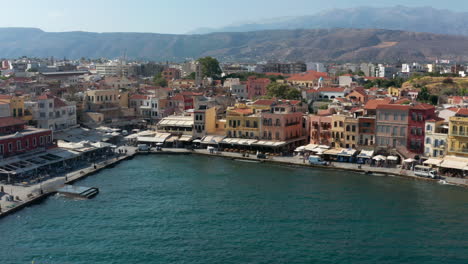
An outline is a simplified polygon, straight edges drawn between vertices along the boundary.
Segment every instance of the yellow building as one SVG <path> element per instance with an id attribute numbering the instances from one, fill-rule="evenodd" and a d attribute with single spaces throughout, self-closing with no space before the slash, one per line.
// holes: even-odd
<path id="1" fill-rule="evenodd" d="M 10 107 L 10 115 L 13 117 L 19 118 L 25 121 L 29 121 L 32 120 L 32 113 L 28 110 L 25 109 L 25 98 L 22 96 L 16 96 L 4 95 L 0 97 L 0 102 L 8 103 Z"/>
<path id="2" fill-rule="evenodd" d="M 449 155 L 461 156 L 468 157 L 468 109 L 460 109 L 454 117 L 450 117 L 449 122 L 448 150 L 447 153 Z"/>
<path id="3" fill-rule="evenodd" d="M 400 89 L 396 87 L 389 87 L 388 90 L 388 94 L 395 97 L 399 97 L 400 95 Z"/>
<path id="4" fill-rule="evenodd" d="M 344 136 L 344 147 L 347 148 L 353 148 L 355 149 L 358 144 L 359 133 L 358 124 L 358 119 L 350 117 L 347 117 L 344 122 L 345 127 Z"/>
<path id="5" fill-rule="evenodd" d="M 129 106 L 129 92 L 121 92 L 123 91 L 119 92 L 119 100 L 120 106 L 124 108 L 128 108 Z"/>
<path id="6" fill-rule="evenodd" d="M 336 148 L 345 147 L 345 140 L 344 142 L 345 136 L 345 124 L 346 116 L 342 115 L 335 115 L 331 116 L 332 121 L 331 124 L 332 125 L 331 132 L 331 147 Z"/>
<path id="7" fill-rule="evenodd" d="M 253 109 L 248 107 L 244 104 L 236 104 L 236 106 L 232 108 L 227 108 L 226 121 L 226 136 L 229 138 L 245 138 L 258 139 L 260 136 L 260 122 L 261 118 L 260 114 L 255 114 Z"/>

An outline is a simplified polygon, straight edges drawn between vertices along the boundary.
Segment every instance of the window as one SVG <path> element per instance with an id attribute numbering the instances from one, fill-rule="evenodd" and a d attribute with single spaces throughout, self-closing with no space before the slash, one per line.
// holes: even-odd
<path id="1" fill-rule="evenodd" d="M 19 139 L 16 143 L 17 147 L 16 145 L 17 150 L 21 150 L 22 148 L 21 140 L 20 142 Z"/>
<path id="2" fill-rule="evenodd" d="M 8 151 L 11 152 L 12 152 L 12 147 L 13 149 L 12 143 L 8 143 Z"/>
<path id="3" fill-rule="evenodd" d="M 428 136 L 428 138 L 426 138 L 426 144 L 431 144 L 431 140 Z"/>
<path id="4" fill-rule="evenodd" d="M 431 131 L 432 130 L 432 126 L 431 125 L 427 125 L 426 129 L 427 131 Z"/>
<path id="5" fill-rule="evenodd" d="M 4 152 L 4 145 L 2 144 L 0 144 L 0 154 L 3 154 Z"/>
<path id="6" fill-rule="evenodd" d="M 398 127 L 393 127 L 393 129 L 392 136 L 396 136 L 398 133 Z"/>
<path id="7" fill-rule="evenodd" d="M 397 121 L 398 119 L 398 114 L 396 113 L 394 113 L 394 121 Z"/>
<path id="8" fill-rule="evenodd" d="M 405 127 L 401 127 L 400 130 L 400 136 L 406 136 L 406 132 Z"/>
<path id="9" fill-rule="evenodd" d="M 26 139 L 25 143 L 25 147 L 28 148 L 29 148 L 29 139 Z"/>
<path id="10" fill-rule="evenodd" d="M 40 136 L 39 144 L 42 145 L 44 144 L 44 137 L 42 136 Z"/>
<path id="11" fill-rule="evenodd" d="M 37 141 L 35 136 L 33 139 L 33 143 L 32 141 L 33 145 L 33 146 L 37 146 Z"/>
<path id="12" fill-rule="evenodd" d="M 280 138 L 280 133 L 278 132 L 276 132 L 275 135 L 276 140 L 279 140 Z"/>
<path id="13" fill-rule="evenodd" d="M 385 119 L 386 121 L 389 120 L 389 113 L 385 113 Z"/>

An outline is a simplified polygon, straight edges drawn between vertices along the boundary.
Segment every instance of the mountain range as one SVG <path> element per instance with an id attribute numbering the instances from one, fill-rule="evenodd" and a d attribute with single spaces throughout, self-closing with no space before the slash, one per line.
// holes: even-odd
<path id="1" fill-rule="evenodd" d="M 247 32 L 229 32 L 198 35 L 183 35 L 144 33 L 113 33 L 67 32 L 55 33 L 33 28 L 0 28 L 0 58 L 14 58 L 22 56 L 35 57 L 50 57 L 76 59 L 83 57 L 92 58 L 117 58 L 126 54 L 128 58 L 162 61 L 182 61 L 188 58 L 196 58 L 206 56 L 213 56 L 223 61 L 235 61 L 256 62 L 265 60 L 342 62 L 353 61 L 373 61 L 384 62 L 407 61 L 432 61 L 439 58 L 468 61 L 468 37 L 381 29 L 332 29 L 270 30 Z"/>
<path id="2" fill-rule="evenodd" d="M 292 17 L 282 17 L 246 23 L 241 23 L 219 28 L 201 28 L 188 33 L 191 34 L 204 34 L 216 32 L 243 32 L 264 30 L 293 29 L 318 29 L 341 28 L 375 29 L 387 29 L 418 32 L 423 32 L 441 34 L 468 35 L 468 12 L 456 12 L 445 10 L 435 9 L 431 7 L 415 7 L 395 6 L 393 7 L 360 7 L 344 9 L 333 9 L 320 12 L 312 15 Z"/>

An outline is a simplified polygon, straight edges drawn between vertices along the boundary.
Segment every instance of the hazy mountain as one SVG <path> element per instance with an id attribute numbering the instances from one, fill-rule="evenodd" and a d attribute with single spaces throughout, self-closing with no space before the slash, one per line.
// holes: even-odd
<path id="1" fill-rule="evenodd" d="M 203 28 L 192 31 L 190 34 L 203 34 L 215 32 L 243 32 L 263 30 L 294 29 L 316 29 L 339 28 L 390 29 L 417 32 L 424 32 L 441 34 L 468 35 L 468 12 L 454 12 L 447 10 L 441 10 L 428 7 L 413 7 L 396 6 L 383 8 L 362 7 L 346 9 L 334 9 L 307 16 L 293 17 L 284 17 L 249 23 L 242 23 L 220 28 Z"/>
<path id="2" fill-rule="evenodd" d="M 180 61 L 186 58 L 195 58 L 210 55 L 225 61 L 256 61 L 276 59 L 278 60 L 329 61 L 430 61 L 440 58 L 454 59 L 468 61 L 468 37 L 387 30 L 369 29 L 293 30 L 284 30 L 231 33 L 215 33 L 204 35 L 178 35 L 143 33 L 104 33 L 74 32 L 52 33 L 30 28 L 0 28 L 0 57 L 13 58 L 24 56 L 37 57 L 78 58 L 82 57 L 97 58 L 101 57 L 116 58 L 126 53 L 129 58 L 138 59 L 148 59 L 161 61 L 168 60 Z"/>

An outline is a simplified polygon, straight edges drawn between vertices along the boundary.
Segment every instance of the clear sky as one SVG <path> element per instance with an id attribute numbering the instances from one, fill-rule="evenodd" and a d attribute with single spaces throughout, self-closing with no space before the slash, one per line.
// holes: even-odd
<path id="1" fill-rule="evenodd" d="M 238 0 L 231 1 L 219 0 L 77 0 L 0 0 L 1 6 L 1 18 L 0 27 L 36 27 L 48 31 L 75 31 L 73 30 L 100 32 L 149 32 L 182 34 L 200 27 L 220 27 L 239 22 L 251 21 L 284 16 L 309 15 L 329 8 L 343 8 L 363 6 L 371 6 L 380 7 L 400 5 L 411 6 L 430 6 L 441 9 L 450 9 L 454 11 L 468 11 L 468 0 L 447 0 L 443 1 L 429 0 L 312 0 Z"/>

